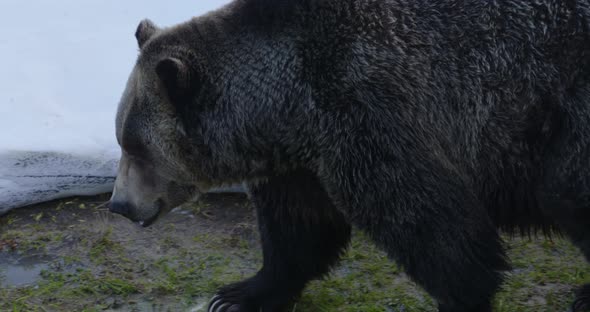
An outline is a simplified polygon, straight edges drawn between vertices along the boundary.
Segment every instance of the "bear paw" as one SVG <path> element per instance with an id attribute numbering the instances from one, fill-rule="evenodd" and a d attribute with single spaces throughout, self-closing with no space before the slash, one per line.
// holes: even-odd
<path id="1" fill-rule="evenodd" d="M 261 282 L 261 278 L 252 278 L 244 281 L 222 287 L 218 292 L 211 300 L 207 312 L 274 312 L 285 311 L 289 305 L 291 296 L 289 292 L 279 291 L 282 288 L 274 286 L 274 291 L 267 291 L 273 288 Z"/>
<path id="2" fill-rule="evenodd" d="M 207 311 L 210 312 L 260 312 L 262 309 L 259 303 L 263 296 L 257 292 L 258 286 L 253 279 L 250 279 L 242 282 L 228 285 L 220 289 L 216 295 L 212 298 Z"/>
<path id="3" fill-rule="evenodd" d="M 573 312 L 589 312 L 590 310 L 590 284 L 586 284 L 579 289 L 576 294 L 576 297 L 572 305 L 571 310 Z"/>
<path id="4" fill-rule="evenodd" d="M 207 312 L 242 312 L 246 311 L 242 309 L 241 308 L 240 304 L 234 302 L 230 299 L 224 297 L 220 295 L 216 295 L 211 299 Z"/>

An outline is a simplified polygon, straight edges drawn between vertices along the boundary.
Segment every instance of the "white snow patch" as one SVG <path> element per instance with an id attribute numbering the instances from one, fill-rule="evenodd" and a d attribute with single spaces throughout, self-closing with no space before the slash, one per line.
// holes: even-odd
<path id="1" fill-rule="evenodd" d="M 180 0 L 176 1 L 138 0 L 63 0 L 57 1 L 35 0 L 1 0 L 0 5 L 0 65 L 2 72 L 0 79 L 0 215 L 12 208 L 41 201 L 73 195 L 94 194 L 111 190 L 119 153 L 115 137 L 114 117 L 120 96 L 137 55 L 137 45 L 133 35 L 140 20 L 150 18 L 160 26 L 170 26 L 224 5 L 229 0 Z M 17 164 L 24 159 L 33 163 L 28 168 Z"/>

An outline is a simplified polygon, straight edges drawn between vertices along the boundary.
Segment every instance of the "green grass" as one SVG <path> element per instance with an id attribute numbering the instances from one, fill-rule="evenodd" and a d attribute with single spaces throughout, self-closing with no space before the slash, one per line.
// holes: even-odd
<path id="1" fill-rule="evenodd" d="M 56 260 L 42 273 L 39 281 L 32 285 L 15 287 L 0 286 L 0 311 L 100 311 L 118 308 L 122 312 L 147 306 L 158 306 L 163 311 L 176 311 L 203 304 L 220 286 L 243 279 L 255 273 L 261 264 L 261 252 L 255 239 L 241 234 L 246 230 L 256 231 L 252 224 L 227 224 L 217 231 L 197 229 L 178 223 L 164 224 L 160 230 L 149 232 L 120 227 L 129 225 L 123 221 L 90 226 L 78 215 L 57 225 L 52 219 L 60 220 L 67 211 L 67 205 L 63 205 L 56 211 L 57 217 L 50 210 L 37 220 L 38 214 L 28 215 L 24 213 L 0 219 L 0 240 L 14 240 L 19 243 L 16 251 L 5 251 L 25 254 L 31 251 L 57 254 Z M 435 302 L 361 233 L 355 231 L 349 251 L 342 257 L 341 263 L 326 279 L 311 282 L 291 312 L 317 311 L 322 312 L 402 312 L 435 311 Z M 514 271 L 507 275 L 506 281 L 494 302 L 496 312 L 543 312 L 564 311 L 573 299 L 572 291 L 575 286 L 590 282 L 590 267 L 581 256 L 578 250 L 565 240 L 523 239 L 506 239 Z M 209 215 L 207 205 L 200 205 L 196 211 L 211 229 L 221 227 L 223 223 Z"/>

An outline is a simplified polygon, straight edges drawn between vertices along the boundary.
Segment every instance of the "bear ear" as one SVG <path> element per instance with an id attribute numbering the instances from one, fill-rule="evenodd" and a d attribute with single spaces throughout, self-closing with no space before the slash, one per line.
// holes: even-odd
<path id="1" fill-rule="evenodd" d="M 167 94 L 172 102 L 177 103 L 182 100 L 182 99 L 187 92 L 189 83 L 189 74 L 188 67 L 180 59 L 170 57 L 160 60 L 156 67 L 156 72 L 165 89 Z"/>
<path id="2" fill-rule="evenodd" d="M 158 28 L 152 21 L 148 19 L 143 19 L 140 23 L 137 28 L 135 34 L 135 36 L 137 40 L 139 48 L 141 49 L 145 43 L 146 42 L 155 34 L 158 29 Z"/>

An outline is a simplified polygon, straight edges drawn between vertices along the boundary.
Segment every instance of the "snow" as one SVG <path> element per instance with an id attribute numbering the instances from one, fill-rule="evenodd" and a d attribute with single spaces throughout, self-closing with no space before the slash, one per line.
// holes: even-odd
<path id="1" fill-rule="evenodd" d="M 172 2 L 151 0 L 60 0 L 56 1 L 36 0 L 1 0 L 0 5 L 0 65 L 3 73 L 0 77 L 0 215 L 12 208 L 60 197 L 101 193 L 111 189 L 119 153 L 115 138 L 114 117 L 118 102 L 126 81 L 137 55 L 137 45 L 133 35 L 140 20 L 148 17 L 160 26 L 170 26 L 219 7 L 230 1 L 226 0 L 181 0 Z"/>

